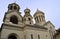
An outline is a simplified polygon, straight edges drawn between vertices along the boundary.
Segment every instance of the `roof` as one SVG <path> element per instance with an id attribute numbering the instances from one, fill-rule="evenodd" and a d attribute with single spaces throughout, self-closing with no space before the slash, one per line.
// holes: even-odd
<path id="1" fill-rule="evenodd" d="M 56 27 L 49 21 L 47 22 L 42 26 L 48 25 L 46 24 L 50 23 L 52 25 L 54 26 L 52 27 Z"/>
<path id="2" fill-rule="evenodd" d="M 20 10 L 20 6 L 16 3 L 12 3 L 8 5 L 8 9 L 10 5 L 15 5 L 19 7 Z"/>
<path id="3" fill-rule="evenodd" d="M 26 11 L 30 12 L 30 10 L 31 9 L 27 8 L 23 11 L 26 12 L 28 12 Z"/>
<path id="4" fill-rule="evenodd" d="M 60 35 L 60 28 L 57 30 L 56 31 L 57 33 L 53 36 L 56 37 L 58 35 Z"/>
<path id="5" fill-rule="evenodd" d="M 37 10 L 34 15 L 35 16 L 37 14 L 42 13 L 44 16 L 44 12 L 43 12 L 38 9 Z"/>

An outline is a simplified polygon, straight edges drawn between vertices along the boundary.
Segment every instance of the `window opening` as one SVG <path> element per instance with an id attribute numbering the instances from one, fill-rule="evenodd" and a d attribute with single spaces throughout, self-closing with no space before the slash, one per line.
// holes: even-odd
<path id="1" fill-rule="evenodd" d="M 38 35 L 38 39 L 40 39 L 40 35 Z"/>
<path id="2" fill-rule="evenodd" d="M 10 10 L 12 10 L 12 6 L 10 6 Z"/>
<path id="3" fill-rule="evenodd" d="M 13 24 L 18 24 L 18 20 L 16 16 L 11 16 L 10 18 L 10 22 L 15 23 Z"/>
<path id="4" fill-rule="evenodd" d="M 31 39 L 33 39 L 33 35 L 31 33 Z"/>
<path id="5" fill-rule="evenodd" d="M 29 21 L 32 19 L 28 18 Z"/>
<path id="6" fill-rule="evenodd" d="M 18 38 L 14 35 L 11 35 L 7 38 L 10 39 L 16 39 Z"/>
<path id="7" fill-rule="evenodd" d="M 14 10 L 18 9 L 17 8 L 17 6 L 14 6 Z"/>

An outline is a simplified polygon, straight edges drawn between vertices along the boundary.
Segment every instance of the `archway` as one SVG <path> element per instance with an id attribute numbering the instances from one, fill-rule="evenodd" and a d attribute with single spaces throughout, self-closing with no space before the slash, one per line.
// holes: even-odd
<path id="1" fill-rule="evenodd" d="M 7 38 L 10 39 L 17 39 L 17 37 L 13 35 L 11 35 Z"/>
<path id="2" fill-rule="evenodd" d="M 13 33 L 9 35 L 8 38 L 9 39 L 17 39 L 19 37 L 15 34 Z"/>
<path id="3" fill-rule="evenodd" d="M 15 23 L 13 24 L 18 24 L 18 18 L 14 15 L 10 17 L 10 22 Z"/>

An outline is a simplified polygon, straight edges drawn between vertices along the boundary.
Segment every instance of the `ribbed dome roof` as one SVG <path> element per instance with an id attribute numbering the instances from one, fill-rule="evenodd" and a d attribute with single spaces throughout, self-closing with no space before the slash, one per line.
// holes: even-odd
<path id="1" fill-rule="evenodd" d="M 43 12 L 38 9 L 37 10 L 34 15 L 35 16 L 36 14 L 40 14 L 39 13 L 44 15 L 44 12 Z"/>
<path id="2" fill-rule="evenodd" d="M 43 13 L 41 10 L 37 9 L 36 13 Z"/>

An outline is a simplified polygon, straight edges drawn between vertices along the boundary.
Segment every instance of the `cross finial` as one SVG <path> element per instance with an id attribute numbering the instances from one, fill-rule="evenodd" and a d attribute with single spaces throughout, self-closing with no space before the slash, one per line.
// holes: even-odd
<path id="1" fill-rule="evenodd" d="M 37 10 L 38 11 L 39 11 L 38 7 Z"/>
<path id="2" fill-rule="evenodd" d="M 25 8 L 28 9 L 28 7 Z"/>
<path id="3" fill-rule="evenodd" d="M 16 2 L 17 1 L 13 2 L 16 3 Z"/>

